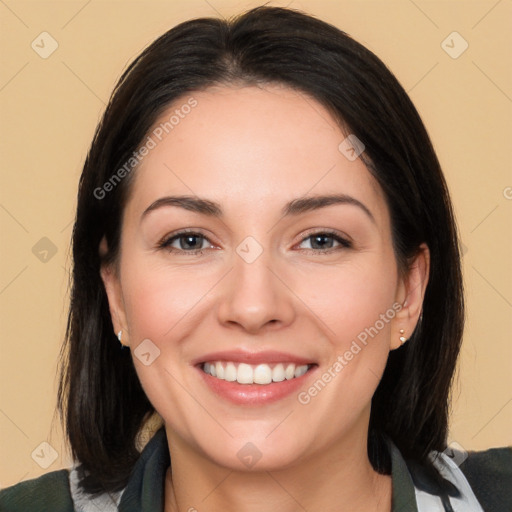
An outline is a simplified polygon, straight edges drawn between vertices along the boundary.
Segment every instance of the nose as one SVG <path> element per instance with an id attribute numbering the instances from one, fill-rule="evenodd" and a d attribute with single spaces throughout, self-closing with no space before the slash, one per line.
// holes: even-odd
<path id="1" fill-rule="evenodd" d="M 218 307 L 218 318 L 220 323 L 228 327 L 236 327 L 252 334 L 267 330 L 279 329 L 292 323 L 295 317 L 295 311 L 293 301 L 294 295 L 288 284 L 284 275 L 278 271 L 276 264 L 272 265 L 266 250 L 253 262 L 249 263 L 235 253 L 233 267 L 224 280 Z"/>

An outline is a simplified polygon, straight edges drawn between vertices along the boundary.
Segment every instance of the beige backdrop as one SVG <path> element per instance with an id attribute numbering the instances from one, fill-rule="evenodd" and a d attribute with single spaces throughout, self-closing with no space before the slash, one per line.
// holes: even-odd
<path id="1" fill-rule="evenodd" d="M 1 338 L 0 367 L 0 488 L 69 464 L 58 422 L 52 422 L 56 390 L 56 361 L 65 326 L 70 239 L 78 177 L 96 125 L 112 89 L 126 64 L 154 39 L 180 21 L 199 16 L 229 16 L 263 2 L 254 1 L 198 0 L 191 1 L 0 1 L 2 66 L 0 71 L 1 151 L 0 229 L 2 241 L 0 275 Z M 289 1 L 268 3 L 302 9 L 338 26 L 374 51 L 389 66 L 412 97 L 429 130 L 451 188 L 465 253 L 464 267 L 468 304 L 468 320 L 454 400 L 450 439 L 468 450 L 511 444 L 512 421 L 511 360 L 512 253 L 511 235 L 512 182 L 510 149 L 512 92 L 510 76 L 512 3 L 508 0 L 464 1 Z"/>

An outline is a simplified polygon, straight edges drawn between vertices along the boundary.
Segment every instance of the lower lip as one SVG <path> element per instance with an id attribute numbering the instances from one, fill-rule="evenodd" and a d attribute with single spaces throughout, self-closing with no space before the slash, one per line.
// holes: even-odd
<path id="1" fill-rule="evenodd" d="M 214 393 L 238 405 L 262 405 L 274 402 L 282 399 L 297 391 L 305 384 L 305 380 L 309 378 L 316 370 L 318 366 L 313 366 L 302 376 L 288 380 L 263 385 L 259 384 L 239 384 L 237 381 L 231 382 L 214 377 L 204 372 L 201 368 L 197 367 L 204 381 Z"/>

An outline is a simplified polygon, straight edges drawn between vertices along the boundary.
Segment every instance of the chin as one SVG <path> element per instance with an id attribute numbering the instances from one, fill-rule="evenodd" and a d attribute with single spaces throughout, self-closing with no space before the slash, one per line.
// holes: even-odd
<path id="1" fill-rule="evenodd" d="M 247 435 L 226 439 L 223 444 L 217 439 L 211 443 L 207 440 L 202 450 L 205 456 L 215 464 L 236 471 L 258 472 L 263 471 L 276 471 L 292 467 L 300 462 L 304 457 L 305 453 L 297 438 L 290 435 L 280 436 L 274 432 L 268 437 L 260 434 L 252 435 Z M 311 443 L 305 443 L 306 447 Z"/>

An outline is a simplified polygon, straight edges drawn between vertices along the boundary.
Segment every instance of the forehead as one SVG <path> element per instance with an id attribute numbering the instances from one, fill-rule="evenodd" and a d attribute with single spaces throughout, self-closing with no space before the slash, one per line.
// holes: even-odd
<path id="1" fill-rule="evenodd" d="M 367 203 L 376 217 L 385 216 L 387 212 L 381 189 L 360 159 L 349 160 L 339 148 L 346 136 L 327 110 L 318 102 L 304 93 L 279 85 L 261 87 L 249 87 L 218 86 L 185 95 L 177 100 L 165 110 L 150 130 L 151 148 L 137 168 L 129 206 L 131 210 L 141 210 L 160 197 L 173 194 L 197 195 L 221 202 L 228 214 L 230 208 L 260 209 L 264 206 L 266 211 L 281 208 L 284 202 L 309 194 L 345 193 Z"/>

